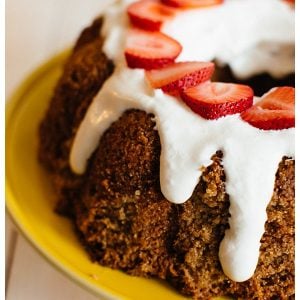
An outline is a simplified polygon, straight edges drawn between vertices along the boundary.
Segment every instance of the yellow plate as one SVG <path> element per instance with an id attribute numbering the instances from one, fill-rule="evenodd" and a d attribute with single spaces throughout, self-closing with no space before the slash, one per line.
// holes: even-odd
<path id="1" fill-rule="evenodd" d="M 7 207 L 13 219 L 19 228 L 27 238 L 51 263 L 78 283 L 98 295 L 114 296 L 118 298 L 129 299 L 160 300 L 170 299 L 174 300 L 185 299 L 166 284 L 160 281 L 140 278 L 129 276 L 121 272 L 109 269 L 92 263 L 74 233 L 71 222 L 67 219 L 56 215 L 53 211 L 55 197 L 46 174 L 37 161 L 37 129 L 49 102 L 56 82 L 61 73 L 63 63 L 69 53 L 64 53 L 55 57 L 35 71 L 19 88 L 7 105 L 6 118 L 6 195 Z"/>

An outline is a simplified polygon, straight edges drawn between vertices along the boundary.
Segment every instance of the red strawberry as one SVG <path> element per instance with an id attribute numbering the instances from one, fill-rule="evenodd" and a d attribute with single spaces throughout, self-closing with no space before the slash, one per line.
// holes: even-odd
<path id="1" fill-rule="evenodd" d="M 223 0 L 161 0 L 161 2 L 167 5 L 174 7 L 187 8 L 191 8 L 206 7 L 223 3 Z"/>
<path id="2" fill-rule="evenodd" d="M 284 129 L 288 128 L 295 127 L 295 89 L 291 87 L 279 87 L 273 89 L 266 94 L 262 96 L 260 101 L 258 102 L 252 107 L 241 114 L 242 119 L 250 124 L 255 127 L 266 130 L 275 130 Z"/>
<path id="3" fill-rule="evenodd" d="M 125 53 L 127 63 L 130 68 L 143 68 L 148 70 L 153 69 L 160 68 L 169 64 L 173 62 L 180 53 L 182 49 L 182 47 L 177 41 L 162 33 L 158 32 L 153 32 L 145 31 L 138 29 L 131 29 L 128 34 L 127 39 Z"/>
<path id="4" fill-rule="evenodd" d="M 292 5 L 295 5 L 295 0 L 283 0 Z"/>
<path id="5" fill-rule="evenodd" d="M 252 106 L 253 100 L 253 90 L 249 86 L 236 84 L 217 82 L 209 82 L 209 81 L 202 84 L 185 90 L 182 94 L 182 98 L 192 110 L 204 118 L 209 119 L 217 119 L 223 116 L 231 114 L 239 113 Z"/>
<path id="6" fill-rule="evenodd" d="M 158 70 L 147 71 L 146 75 L 151 84 L 155 88 L 161 88 L 164 92 L 172 94 L 176 94 L 180 91 L 190 87 L 195 86 L 201 83 L 210 79 L 214 71 L 214 63 L 210 62 L 177 62 L 179 63 L 174 63 L 163 68 Z"/>
<path id="7" fill-rule="evenodd" d="M 128 7 L 127 12 L 130 18 L 131 23 L 135 26 L 145 30 L 155 31 L 159 31 L 160 28 L 163 22 L 171 18 L 175 15 L 176 9 L 170 7 L 160 3 L 158 0 L 148 0 L 146 1 L 139 1 L 133 3 Z"/>

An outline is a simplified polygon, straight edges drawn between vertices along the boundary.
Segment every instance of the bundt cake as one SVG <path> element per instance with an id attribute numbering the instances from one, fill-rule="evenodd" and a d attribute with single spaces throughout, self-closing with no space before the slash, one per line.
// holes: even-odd
<path id="1" fill-rule="evenodd" d="M 295 299 L 294 282 L 294 121 L 294 89 L 288 86 L 273 89 L 260 98 L 253 96 L 252 87 L 257 95 L 261 95 L 274 86 L 293 85 L 293 42 L 286 35 L 291 26 L 284 26 L 269 40 L 262 34 L 248 45 L 245 57 L 239 51 L 226 54 L 233 45 L 226 48 L 225 36 L 244 15 L 239 15 L 243 5 L 249 10 L 259 5 L 264 6 L 253 23 L 263 21 L 268 31 L 273 23 L 265 19 L 266 5 L 272 5 L 274 17 L 279 15 L 283 25 L 292 14 L 290 5 L 280 0 L 255 1 L 215 0 L 204 1 L 188 0 L 142 1 L 124 1 L 110 7 L 104 15 L 83 31 L 65 64 L 64 69 L 39 130 L 39 160 L 48 171 L 58 198 L 56 212 L 69 216 L 75 222 L 77 234 L 93 260 L 101 264 L 137 276 L 165 279 L 179 291 L 196 299 L 210 299 L 217 296 L 230 296 L 236 299 Z M 198 23 L 199 37 L 203 34 L 203 46 L 208 32 L 218 38 L 224 34 L 223 49 L 206 48 L 208 57 L 193 57 L 198 44 L 195 34 L 188 38 L 186 32 L 195 25 L 186 23 L 187 18 L 198 14 L 204 19 Z M 258 47 L 272 53 L 278 65 L 272 65 L 272 57 L 266 62 L 267 68 L 262 67 L 264 50 L 255 68 L 246 68 Z M 221 20 L 229 26 L 214 26 L 211 20 Z M 250 30 L 251 25 L 240 26 L 234 33 Z M 196 47 L 189 56 L 187 48 Z M 270 42 L 272 47 L 258 43 Z M 237 17 L 235 21 L 228 21 L 233 16 Z M 169 36 L 175 30 L 178 35 Z M 236 83 L 223 83 L 219 80 Z"/>

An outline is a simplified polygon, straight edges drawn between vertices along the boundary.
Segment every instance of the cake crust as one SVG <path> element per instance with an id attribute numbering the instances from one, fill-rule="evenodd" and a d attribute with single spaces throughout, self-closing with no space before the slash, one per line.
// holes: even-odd
<path id="1" fill-rule="evenodd" d="M 58 199 L 56 210 L 61 213 L 66 214 L 72 214 L 72 199 L 76 199 L 81 187 L 82 179 L 70 170 L 68 159 L 72 142 L 78 127 L 85 114 L 86 110 L 106 79 L 112 74 L 114 66 L 112 62 L 106 57 L 102 51 L 103 39 L 98 35 L 102 24 L 101 18 L 94 21 L 92 25 L 84 30 L 77 42 L 70 56 L 64 66 L 63 73 L 58 82 L 56 87 L 48 109 L 44 118 L 41 123 L 39 130 L 40 141 L 39 146 L 39 158 L 41 162 L 49 172 L 53 182 Z"/>

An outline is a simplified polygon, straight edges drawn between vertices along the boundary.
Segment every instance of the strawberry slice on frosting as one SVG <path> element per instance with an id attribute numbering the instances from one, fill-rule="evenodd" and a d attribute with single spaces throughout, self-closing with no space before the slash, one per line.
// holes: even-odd
<path id="1" fill-rule="evenodd" d="M 199 84 L 210 79 L 214 71 L 214 63 L 210 62 L 177 62 L 169 65 L 163 68 L 156 70 L 151 70 L 146 72 L 146 76 L 153 88 L 161 88 L 165 92 L 171 94 L 176 94 L 181 91 L 191 87 Z"/>
<path id="2" fill-rule="evenodd" d="M 139 1 L 135 2 L 128 6 L 127 11 L 129 17 L 132 25 L 145 30 L 154 31 L 159 31 L 163 23 L 168 20 L 175 16 L 177 9 L 163 4 L 156 0 L 147 0 L 143 1 Z"/>
<path id="3" fill-rule="evenodd" d="M 168 36 L 160 32 L 154 32 L 146 31 L 138 29 L 130 29 L 128 33 L 126 43 L 125 56 L 127 63 L 130 68 L 142 68 L 147 70 L 152 69 L 157 69 L 170 64 L 173 63 L 182 50 L 182 46 L 175 40 Z"/>
<path id="4" fill-rule="evenodd" d="M 196 8 L 207 7 L 215 5 L 222 4 L 223 2 L 223 0 L 160 0 L 165 4 L 173 7 L 184 8 Z"/>
<path id="5" fill-rule="evenodd" d="M 183 101 L 195 112 L 206 119 L 217 119 L 224 116 L 239 113 L 251 107 L 253 102 L 253 90 L 247 85 L 207 81 L 197 86 L 185 90 L 182 94 Z"/>
<path id="6" fill-rule="evenodd" d="M 245 111 L 241 115 L 242 119 L 250 124 L 255 127 L 266 130 L 277 130 L 290 128 L 295 126 L 295 89 L 291 87 L 277 87 L 272 89 L 267 93 L 261 97 L 260 101 L 259 101 L 253 106 L 249 109 Z"/>

